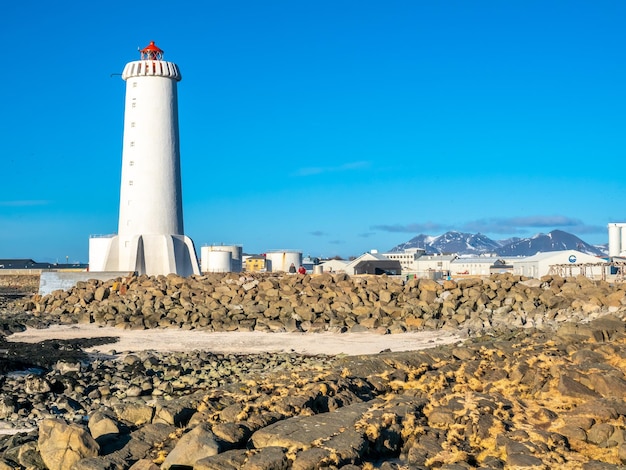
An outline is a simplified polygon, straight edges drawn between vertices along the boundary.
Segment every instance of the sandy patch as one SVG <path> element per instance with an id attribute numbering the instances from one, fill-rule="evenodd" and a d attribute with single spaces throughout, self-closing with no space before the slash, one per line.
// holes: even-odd
<path id="1" fill-rule="evenodd" d="M 453 332 L 441 331 L 429 331 L 387 335 L 371 333 L 276 333 L 250 332 L 208 332 L 196 330 L 162 329 L 140 330 L 124 330 L 111 327 L 104 327 L 93 324 L 79 324 L 77 325 L 55 325 L 45 329 L 34 329 L 30 328 L 23 332 L 14 334 L 6 338 L 10 341 L 34 343 L 49 339 L 66 339 L 87 338 L 111 336 L 120 338 L 118 342 L 89 348 L 85 352 L 110 353 L 113 349 L 119 353 L 146 350 L 165 352 L 180 352 L 196 350 L 205 350 L 215 353 L 255 354 L 265 352 L 293 352 L 312 355 L 321 354 L 334 355 L 343 354 L 350 355 L 375 354 L 387 349 L 394 352 L 420 350 L 440 345 L 460 342 L 461 338 Z"/>

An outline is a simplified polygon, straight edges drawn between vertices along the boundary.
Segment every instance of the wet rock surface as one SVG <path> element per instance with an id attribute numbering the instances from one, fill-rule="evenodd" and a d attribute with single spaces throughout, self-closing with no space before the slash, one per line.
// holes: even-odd
<path id="1" fill-rule="evenodd" d="M 118 340 L 114 337 L 86 338 L 71 340 L 47 340 L 36 344 L 8 342 L 5 336 L 0 336 L 0 374 L 32 368 L 40 368 L 45 369 L 50 368 L 60 361 L 75 363 L 88 361 L 88 355 L 84 353 L 83 349 L 98 345 L 114 343 Z"/>
<path id="2" fill-rule="evenodd" d="M 232 323 L 238 328 L 310 329 L 348 331 L 357 325 L 389 333 L 430 328 L 455 328 L 467 334 L 464 343 L 412 352 L 336 357 L 289 354 L 219 355 L 204 351 L 184 353 L 135 352 L 114 357 L 84 355 L 87 339 L 73 342 L 49 341 L 27 350 L 17 342 L 6 358 L 38 369 L 8 374 L 12 364 L 7 361 L 0 385 L 0 422 L 8 429 L 31 428 L 27 431 L 0 437 L 0 468 L 143 469 L 271 469 L 362 468 L 401 469 L 526 468 L 617 469 L 626 466 L 626 330 L 623 286 L 581 278 L 529 280 L 499 275 L 486 280 L 398 283 L 393 279 L 330 277 L 243 278 L 226 275 L 185 280 L 176 277 L 121 279 L 108 284 L 93 282 L 47 298 L 29 297 L 10 304 L 1 313 L 7 335 L 21 326 L 90 321 L 121 327 L 147 327 L 146 318 L 160 316 L 155 327 L 166 328 L 165 318 L 178 322 L 181 307 L 190 321 L 177 327 L 214 329 Z M 251 298 L 235 298 L 233 293 L 256 281 Z M 229 310 L 226 297 L 242 307 Z M 119 312 L 133 304 L 134 314 Z M 205 281 L 214 287 L 197 287 Z"/>

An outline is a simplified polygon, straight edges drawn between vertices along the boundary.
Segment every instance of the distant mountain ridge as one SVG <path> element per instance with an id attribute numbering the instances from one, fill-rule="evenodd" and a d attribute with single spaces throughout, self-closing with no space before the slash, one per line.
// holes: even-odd
<path id="1" fill-rule="evenodd" d="M 607 256 L 607 246 L 597 246 L 591 245 L 574 235 L 561 230 L 554 230 L 546 234 L 540 233 L 528 238 L 512 238 L 499 241 L 495 241 L 480 233 L 475 234 L 450 231 L 438 236 L 425 235 L 421 234 L 404 243 L 398 245 L 389 251 L 394 252 L 402 251 L 409 248 L 421 248 L 432 254 L 452 254 L 476 256 L 487 254 L 494 254 L 505 257 L 524 256 L 531 256 L 541 252 L 556 251 L 574 249 L 595 256 Z"/>

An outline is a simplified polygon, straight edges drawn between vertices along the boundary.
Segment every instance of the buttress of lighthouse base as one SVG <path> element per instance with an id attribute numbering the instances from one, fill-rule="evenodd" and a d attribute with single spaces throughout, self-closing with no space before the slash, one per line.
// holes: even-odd
<path id="1" fill-rule="evenodd" d="M 182 235 L 138 235 L 126 240 L 122 240 L 121 236 L 90 238 L 90 271 L 135 272 L 141 274 L 156 275 L 174 273 L 184 276 L 200 273 L 193 243 L 189 237 Z"/>

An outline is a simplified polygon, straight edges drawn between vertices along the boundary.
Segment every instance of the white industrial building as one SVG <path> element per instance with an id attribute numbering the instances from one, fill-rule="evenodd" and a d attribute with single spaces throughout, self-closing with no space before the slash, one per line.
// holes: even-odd
<path id="1" fill-rule="evenodd" d="M 89 247 L 90 271 L 121 271 L 152 275 L 165 275 L 174 273 L 185 276 L 200 273 L 196 252 L 192 240 L 184 235 L 183 220 L 178 117 L 177 83 L 182 78 L 177 64 L 163 60 L 163 51 L 153 43 L 141 50 L 141 60 L 130 62 L 124 68 L 122 78 L 126 83 L 120 198 L 118 232 L 115 236 L 91 238 Z"/>
<path id="2" fill-rule="evenodd" d="M 513 270 L 514 274 L 535 278 L 540 278 L 545 275 L 551 274 L 569 277 L 580 275 L 584 275 L 591 278 L 601 279 L 608 269 L 608 264 L 603 259 L 575 250 L 563 250 L 539 253 L 535 255 L 518 260 L 513 260 Z"/>
<path id="3" fill-rule="evenodd" d="M 425 255 L 420 257 L 415 261 L 413 273 L 419 277 L 433 278 L 438 279 L 450 275 L 452 261 L 458 258 L 458 255 L 453 254 L 451 255 L 434 254 L 432 255 Z"/>
<path id="4" fill-rule="evenodd" d="M 450 276 L 488 276 L 492 274 L 499 274 L 513 271 L 513 266 L 511 260 L 507 260 L 492 256 L 479 256 L 475 257 L 459 257 L 450 262 Z"/>
<path id="5" fill-rule="evenodd" d="M 554 251 L 541 253 L 528 257 L 503 258 L 494 256 L 462 257 L 455 255 L 427 255 L 420 253 L 420 249 L 412 249 L 405 252 L 379 254 L 375 249 L 349 262 L 342 260 L 327 260 L 321 264 L 324 272 L 344 272 L 350 275 L 359 274 L 370 274 L 386 272 L 395 274 L 412 275 L 423 278 L 440 279 L 445 277 L 480 276 L 488 277 L 493 274 L 513 273 L 527 277 L 539 278 L 548 274 L 552 274 L 567 277 L 582 275 L 600 280 L 610 274 L 610 266 L 604 259 L 575 250 Z M 385 260 L 399 264 L 385 264 Z"/>
<path id="6" fill-rule="evenodd" d="M 399 261 L 403 271 L 414 271 L 416 261 L 425 254 L 425 250 L 422 248 L 409 248 L 399 252 L 389 252 L 382 254 L 386 257 L 390 259 Z"/>
<path id="7" fill-rule="evenodd" d="M 452 261 L 459 257 L 458 255 L 426 254 L 424 249 L 420 248 L 410 248 L 399 252 L 388 252 L 383 255 L 389 259 L 398 261 L 402 268 L 402 274 L 412 274 L 419 277 L 438 278 L 449 275 L 451 269 L 450 265 Z"/>
<path id="8" fill-rule="evenodd" d="M 377 252 L 377 250 L 371 250 L 351 261 L 344 267 L 344 272 L 350 275 L 367 274 L 381 274 L 400 275 L 402 271 L 401 263 L 397 260 L 391 260 L 384 255 Z"/>
<path id="9" fill-rule="evenodd" d="M 330 259 L 323 261 L 320 265 L 324 273 L 345 273 L 346 267 L 350 262 L 345 260 Z"/>

